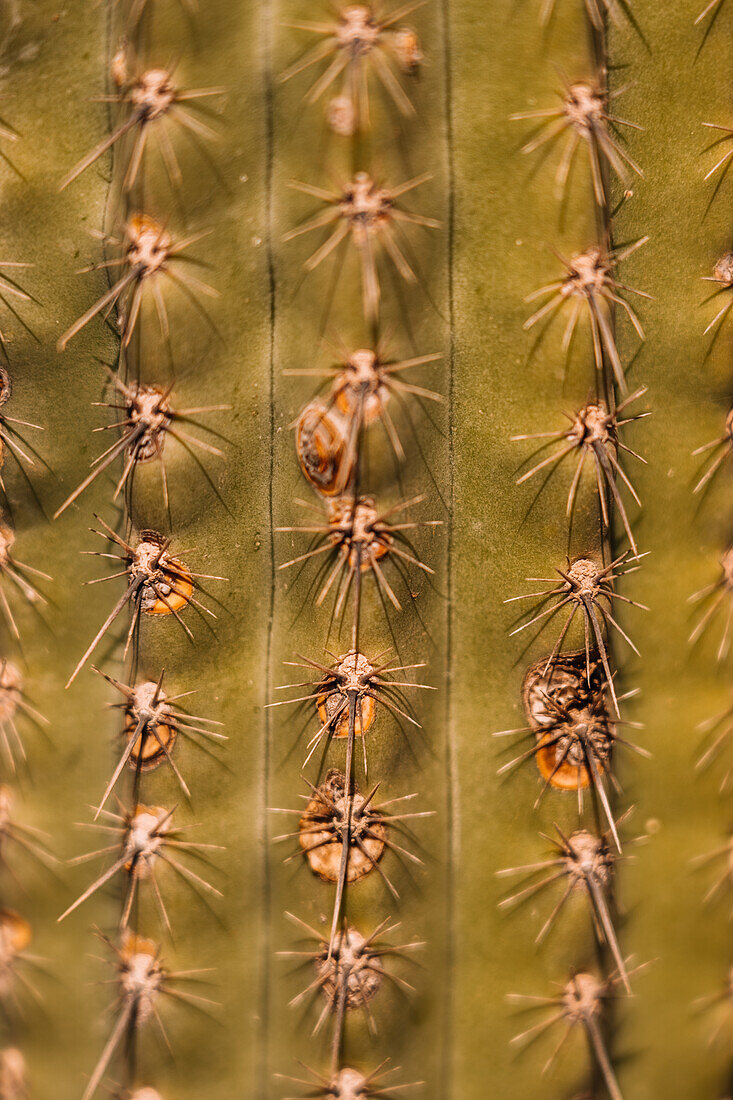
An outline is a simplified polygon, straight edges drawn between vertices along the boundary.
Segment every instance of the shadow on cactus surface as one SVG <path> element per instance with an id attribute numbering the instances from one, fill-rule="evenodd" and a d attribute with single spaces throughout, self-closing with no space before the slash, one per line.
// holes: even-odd
<path id="1" fill-rule="evenodd" d="M 733 580 L 731 261 L 733 4 L 642 0 L 314 0 L 3 0 L 0 4 L 0 234 L 0 1100 L 286 1100 L 550 1098 L 580 1100 L 725 1100 L 733 1090 L 731 787 Z"/>

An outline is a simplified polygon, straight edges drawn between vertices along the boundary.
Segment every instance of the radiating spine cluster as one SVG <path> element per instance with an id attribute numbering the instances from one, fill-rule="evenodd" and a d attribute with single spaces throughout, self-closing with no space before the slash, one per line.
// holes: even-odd
<path id="1" fill-rule="evenodd" d="M 322 231 L 323 239 L 305 259 L 306 274 L 330 262 L 342 273 L 339 293 L 352 301 L 341 266 L 348 256 L 355 257 L 362 317 L 352 316 L 350 326 L 363 333 L 363 344 L 350 346 L 327 330 L 336 361 L 330 366 L 289 367 L 283 374 L 321 379 L 321 390 L 301 411 L 294 426 L 298 464 L 317 500 L 299 501 L 304 521 L 278 528 L 295 549 L 292 557 L 278 562 L 281 571 L 315 570 L 307 606 L 328 610 L 322 649 L 286 662 L 302 675 L 282 688 L 294 694 L 270 706 L 304 706 L 310 728 L 303 754 L 304 806 L 277 808 L 294 826 L 276 838 L 292 847 L 287 859 L 304 859 L 311 873 L 332 889 L 329 913 L 320 929 L 289 913 L 287 917 L 308 943 L 279 953 L 311 967 L 303 990 L 292 1000 L 293 1008 L 315 1001 L 313 1034 L 328 1031 L 329 1057 L 295 1082 L 325 1098 L 390 1096 L 403 1088 L 389 1062 L 389 1037 L 377 1033 L 373 1009 L 392 987 L 412 994 L 412 985 L 400 972 L 409 956 L 424 945 L 415 941 L 394 942 L 398 924 L 379 911 L 358 922 L 351 917 L 349 893 L 363 877 L 380 876 L 392 907 L 400 896 L 387 865 L 388 853 L 413 866 L 422 862 L 410 848 L 409 828 L 431 812 L 416 806 L 415 793 L 384 799 L 368 753 L 369 733 L 380 713 L 392 715 L 409 730 L 419 728 L 412 693 L 428 690 L 419 673 L 426 661 L 402 657 L 389 618 L 409 604 L 417 617 L 413 575 L 428 577 L 434 572 L 412 543 L 418 532 L 440 524 L 415 518 L 425 494 L 387 502 L 372 489 L 366 442 L 382 431 L 382 449 L 390 456 L 400 483 L 399 466 L 413 458 L 396 420 L 408 420 L 411 404 L 441 402 L 442 396 L 421 384 L 421 369 L 441 356 L 415 346 L 408 317 L 386 337 L 383 284 L 419 282 L 409 233 L 440 228 L 439 222 L 416 211 L 412 193 L 431 178 L 430 172 L 391 182 L 376 174 L 391 129 L 380 117 L 391 112 L 412 126 L 415 110 L 408 87 L 423 62 L 419 36 L 405 20 L 423 4 L 418 0 L 390 11 L 375 3 L 338 5 L 329 21 L 293 21 L 290 25 L 317 42 L 282 74 L 282 81 L 311 77 L 304 97 L 310 107 L 325 106 L 325 125 L 351 172 L 331 187 L 293 180 L 291 187 L 317 201 L 316 213 L 285 235 L 285 242 Z M 347 1045 L 348 1018 L 360 1011 L 380 1056 Z M 375 594 L 383 612 L 384 628 L 369 615 Z M 390 349 L 411 340 L 411 353 L 399 358 Z M 366 639 L 386 635 L 384 644 L 373 650 Z M 327 325 L 330 304 L 320 310 Z M 325 769 L 332 754 L 339 766 Z"/>
<path id="2" fill-rule="evenodd" d="M 179 156 L 180 134 L 197 144 L 217 136 L 198 106 L 221 94 L 222 88 L 186 89 L 176 71 L 147 63 L 155 49 L 156 4 L 139 1 L 112 6 L 112 22 L 120 41 L 110 67 L 111 94 L 101 98 L 110 106 L 111 132 L 61 182 L 60 189 L 72 188 L 79 176 L 112 150 L 110 204 L 113 227 L 103 236 L 104 258 L 83 271 L 107 271 L 111 287 L 59 339 L 59 352 L 98 316 L 111 323 L 119 338 L 119 355 L 114 372 L 107 367 L 109 421 L 99 430 L 113 437 L 92 462 L 91 471 L 59 506 L 54 518 L 60 517 L 98 477 L 107 480 L 116 514 L 110 524 L 98 515 L 93 531 L 104 543 L 84 552 L 112 563 L 111 571 L 87 584 L 109 583 L 123 587 L 69 678 L 69 687 L 91 660 L 106 661 L 106 641 L 121 621 L 124 625 L 121 660 L 124 671 L 117 677 L 92 666 L 110 685 L 119 741 L 108 783 L 93 795 L 93 820 L 83 823 L 101 838 L 98 847 L 70 861 L 95 868 L 91 881 L 58 919 L 70 917 L 101 889 L 114 886 L 121 904 L 114 929 L 99 934 L 113 968 L 110 1031 L 84 1089 L 84 1100 L 111 1088 L 115 1096 L 160 1100 L 153 1086 L 161 1068 L 139 1055 L 140 1037 L 153 1026 L 168 1045 L 164 1002 L 174 1000 L 207 1012 L 216 1005 L 200 991 L 209 976 L 201 969 L 174 970 L 166 962 L 165 938 L 171 941 L 174 915 L 166 896 L 175 878 L 205 899 L 221 893 L 200 870 L 218 846 L 191 839 L 191 823 L 183 824 L 192 790 L 177 760 L 182 741 L 209 752 L 225 739 L 218 722 L 189 712 L 186 704 L 199 685 L 171 693 L 168 682 L 178 671 L 161 668 L 145 624 L 175 620 L 190 642 L 196 638 L 188 619 L 198 615 L 198 629 L 210 630 L 214 614 L 199 598 L 202 581 L 224 580 L 193 571 L 173 529 L 170 494 L 181 490 L 167 481 L 166 456 L 174 442 L 191 456 L 199 452 L 221 458 L 221 450 L 188 431 L 198 416 L 226 410 L 228 405 L 182 408 L 176 403 L 176 373 L 190 366 L 177 332 L 171 294 L 176 294 L 212 325 L 200 300 L 218 293 L 191 272 L 196 245 L 207 232 L 174 231 L 168 209 L 171 195 L 185 212 L 186 191 Z M 165 529 L 153 528 L 157 511 L 134 482 L 139 469 L 154 461 L 160 470 Z M 161 767 L 169 769 L 180 791 L 180 800 L 164 806 L 147 804 L 146 775 Z M 168 185 L 162 196 L 149 160 L 154 142 Z M 149 923 L 157 910 L 156 939 L 148 938 Z"/>
<path id="3" fill-rule="evenodd" d="M 561 145 L 555 180 L 559 198 L 563 199 L 573 164 L 582 148 L 587 152 L 597 237 L 589 247 L 573 256 L 559 255 L 558 279 L 526 296 L 534 309 L 524 328 L 538 331 L 562 315 L 565 328 L 560 350 L 567 360 L 575 340 L 589 333 L 595 370 L 587 385 L 592 395 L 583 406 L 567 414 L 567 426 L 513 437 L 537 444 L 517 482 L 547 479 L 568 466 L 567 517 L 569 558 L 551 577 L 530 578 L 531 591 L 505 602 L 540 601 L 518 620 L 512 634 L 529 637 L 530 647 L 556 618 L 562 625 L 550 652 L 532 664 L 525 674 L 522 697 L 527 727 L 504 732 L 521 737 L 528 747 L 500 768 L 503 772 L 534 761 L 542 783 L 536 805 L 549 793 L 567 792 L 578 800 L 579 827 L 568 832 L 556 825 L 548 857 L 528 865 L 508 868 L 499 874 L 521 879 L 521 886 L 500 903 L 506 910 L 550 888 L 557 898 L 536 938 L 544 941 L 572 896 L 582 894 L 587 901 L 599 957 L 600 974 L 584 970 L 585 960 L 579 957 L 558 996 L 551 997 L 511 996 L 512 1002 L 543 1008 L 546 1018 L 515 1036 L 520 1046 L 557 1025 L 564 1028 L 563 1038 L 578 1025 L 585 1032 L 595 1070 L 611 1100 L 622 1099 L 609 1041 L 609 1002 L 620 992 L 630 993 L 638 969 L 625 958 L 616 927 L 615 874 L 622 852 L 622 826 L 631 811 L 618 812 L 617 749 L 641 752 L 627 734 L 636 724 L 622 719 L 622 703 L 634 693 L 620 691 L 614 655 L 618 642 L 638 653 L 622 622 L 624 608 L 642 606 L 618 590 L 619 582 L 639 568 L 640 554 L 629 510 L 641 504 L 627 469 L 628 459 L 645 462 L 626 442 L 626 425 L 649 414 L 638 409 L 645 388 L 629 392 L 624 361 L 616 337 L 616 323 L 624 318 L 643 341 L 644 333 L 633 300 L 650 296 L 623 282 L 622 261 L 647 242 L 645 238 L 618 248 L 612 243 L 611 198 L 620 182 L 629 200 L 632 177 L 644 175 L 627 149 L 624 133 L 640 127 L 617 115 L 614 102 L 624 89 L 609 89 L 606 44 L 606 20 L 620 16 L 620 5 L 587 3 L 588 24 L 596 70 L 590 77 L 565 81 L 560 104 L 514 115 L 515 120 L 530 120 L 537 125 L 521 152 L 529 154 L 553 141 Z M 594 541 L 574 529 L 596 508 L 600 534 Z M 629 544 L 624 551 L 617 541 L 619 537 Z M 547 19 L 553 5 L 542 6 Z"/>

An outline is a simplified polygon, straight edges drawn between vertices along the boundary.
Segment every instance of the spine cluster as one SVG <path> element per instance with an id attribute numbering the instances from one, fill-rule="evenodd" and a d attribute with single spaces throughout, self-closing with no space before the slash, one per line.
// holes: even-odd
<path id="1" fill-rule="evenodd" d="M 636 968 L 625 957 L 616 929 L 615 881 L 629 809 L 619 805 L 618 750 L 643 752 L 632 743 L 622 704 L 634 693 L 621 691 L 615 657 L 618 647 L 637 651 L 623 624 L 626 610 L 641 606 L 618 589 L 618 581 L 639 568 L 640 553 L 632 524 L 633 509 L 640 503 L 632 482 L 634 462 L 644 461 L 627 443 L 627 424 L 648 414 L 638 410 L 644 388 L 631 392 L 616 326 L 629 324 L 641 340 L 645 337 L 634 303 L 647 295 L 627 285 L 620 269 L 625 259 L 646 242 L 646 237 L 618 249 L 613 243 L 612 203 L 632 199 L 634 179 L 644 174 L 630 154 L 626 135 L 640 127 L 616 114 L 615 102 L 624 90 L 609 88 L 606 49 L 606 20 L 623 17 L 616 4 L 586 3 L 595 71 L 565 82 L 559 102 L 512 116 L 535 126 L 521 152 L 530 155 L 557 145 L 555 184 L 558 200 L 564 200 L 573 170 L 587 172 L 590 203 L 595 212 L 596 237 L 572 256 L 558 255 L 557 279 L 527 295 L 532 311 L 524 327 L 536 333 L 551 325 L 563 325 L 559 350 L 565 357 L 564 374 L 581 359 L 572 347 L 583 339 L 589 351 L 588 402 L 566 414 L 566 423 L 514 437 L 524 445 L 535 443 L 518 483 L 567 475 L 567 561 L 558 563 L 554 577 L 532 578 L 532 591 L 505 601 L 512 607 L 532 607 L 516 620 L 512 632 L 534 648 L 548 627 L 560 624 L 553 646 L 526 669 L 521 693 L 527 726 L 505 733 L 522 738 L 522 751 L 501 768 L 502 773 L 524 764 L 537 768 L 541 785 L 535 808 L 543 798 L 571 797 L 578 802 L 578 827 L 570 832 L 557 826 L 550 853 L 541 861 L 499 873 L 520 880 L 520 886 L 500 903 L 508 910 L 546 890 L 557 895 L 536 940 L 543 942 L 572 898 L 581 896 L 587 905 L 596 942 L 598 965 L 589 969 L 586 957 L 579 956 L 558 994 L 540 998 L 515 994 L 509 999 L 525 1007 L 541 1004 L 544 1017 L 513 1039 L 520 1047 L 551 1028 L 585 1031 L 596 1077 L 612 1100 L 622 1100 L 609 1038 L 611 1002 L 631 991 Z"/>
<path id="2" fill-rule="evenodd" d="M 304 80 L 306 107 L 322 112 L 320 123 L 303 118 L 339 170 L 324 163 L 324 180 L 291 181 L 317 208 L 284 238 L 316 240 L 304 261 L 307 274 L 330 265 L 340 311 L 336 322 L 328 315 L 333 301 L 316 298 L 307 279 L 302 290 L 305 310 L 322 316 L 331 362 L 320 366 L 318 348 L 298 349 L 310 358 L 305 365 L 286 365 L 285 376 L 320 380 L 320 388 L 302 409 L 294 425 L 296 458 L 312 496 L 300 504 L 305 519 L 278 529 L 293 551 L 278 567 L 307 586 L 303 614 L 312 618 L 312 649 L 286 662 L 299 673 L 284 688 L 295 695 L 270 705 L 298 704 L 305 719 L 307 742 L 302 754 L 303 806 L 278 809 L 294 826 L 277 838 L 296 849 L 289 859 L 304 860 L 323 920 L 317 927 L 293 913 L 286 914 L 302 940 L 280 954 L 304 966 L 303 986 L 292 1007 L 313 1012 L 313 1034 L 324 1038 L 306 1079 L 296 1079 L 325 1098 L 378 1097 L 406 1087 L 390 1062 L 389 1019 L 397 999 L 417 992 L 404 973 L 413 953 L 425 945 L 396 935 L 403 869 L 422 864 L 412 848 L 411 832 L 428 813 L 413 793 L 398 793 L 399 767 L 384 775 L 369 757 L 375 733 L 394 725 L 395 734 L 412 740 L 421 727 L 413 700 L 429 687 L 421 679 L 424 654 L 399 650 L 397 618 L 411 615 L 410 642 L 425 636 L 416 596 L 433 572 L 414 543 L 439 521 L 417 519 L 426 493 L 404 498 L 401 473 L 421 452 L 409 434 L 415 412 L 443 399 L 425 385 L 425 369 L 441 356 L 420 345 L 419 325 L 411 325 L 411 288 L 421 280 L 412 244 L 424 230 L 439 230 L 439 222 L 414 210 L 412 192 L 430 179 L 430 173 L 383 179 L 383 163 L 399 161 L 399 134 L 417 126 L 413 87 L 423 59 L 419 34 L 408 18 L 423 5 L 417 1 L 390 11 L 377 4 L 339 4 L 328 20 L 291 22 L 307 43 L 280 81 Z M 354 905 L 364 879 L 380 879 L 385 904 Z M 396 321 L 387 332 L 385 302 L 401 302 Z M 282 725 L 293 733 L 299 724 L 296 716 Z"/>

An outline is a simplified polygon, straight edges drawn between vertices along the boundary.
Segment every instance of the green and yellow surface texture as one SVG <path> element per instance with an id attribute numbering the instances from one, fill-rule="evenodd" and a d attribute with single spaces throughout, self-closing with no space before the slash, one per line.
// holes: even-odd
<path id="1" fill-rule="evenodd" d="M 320 109 L 303 103 L 304 81 L 277 81 L 304 44 L 292 22 L 329 18 L 329 6 L 294 0 L 201 0 L 194 13 L 172 0 L 149 0 L 138 45 L 146 64 L 174 65 L 181 86 L 224 88 L 210 107 L 218 136 L 204 159 L 192 144 L 177 145 L 184 186 L 172 192 L 156 154 L 148 155 L 134 200 L 180 236 L 209 231 L 192 249 L 219 297 L 205 301 L 216 332 L 179 293 L 168 300 L 178 406 L 232 406 L 205 420 L 225 457 L 192 456 L 172 439 L 165 444 L 171 515 L 163 508 L 157 464 L 137 473 L 130 519 L 168 532 L 190 569 L 228 579 L 202 583 L 216 622 L 191 616 L 192 644 L 172 619 L 143 623 L 139 669 L 174 693 L 192 691 L 191 711 L 223 722 L 228 741 L 210 757 L 181 742 L 176 760 L 192 791 L 189 805 L 167 768 L 145 777 L 144 801 L 167 806 L 205 842 L 223 846 L 207 875 L 224 896 L 199 900 L 171 876 L 163 879 L 175 936 L 165 937 L 152 903 L 141 917 L 173 969 L 213 968 L 203 992 L 215 1007 L 162 1004 L 170 1052 L 150 1020 L 140 1032 L 140 1080 L 169 1100 L 267 1100 L 316 1093 L 276 1075 L 303 1076 L 298 1061 L 328 1073 L 328 1036 L 311 1034 L 316 1015 L 288 1004 L 310 978 L 277 953 L 301 946 L 286 911 L 319 928 L 329 923 L 333 892 L 272 837 L 286 830 L 271 808 L 299 806 L 309 714 L 267 706 L 294 677 L 283 662 L 333 649 L 328 604 L 316 608 L 311 575 L 277 568 L 308 547 L 286 527 L 307 521 L 295 498 L 315 499 L 297 467 L 292 426 L 315 387 L 282 372 L 331 363 L 330 342 L 358 347 L 367 339 L 354 256 L 303 275 L 312 239 L 283 240 L 318 204 L 288 186 L 292 179 L 330 189 L 361 168 L 390 183 L 432 173 L 404 204 L 442 225 L 409 233 L 419 284 L 384 278 L 382 324 L 393 357 L 440 352 L 418 379 L 446 400 L 398 423 L 407 456 L 397 472 L 385 436 L 373 434 L 367 455 L 371 488 L 390 503 L 419 496 L 415 519 L 442 521 L 415 534 L 417 552 L 436 574 L 413 576 L 404 612 L 387 620 L 372 586 L 365 585 L 364 640 L 375 653 L 394 647 L 436 690 L 416 699 L 420 731 L 381 713 L 369 742 L 369 779 L 383 800 L 415 793 L 414 808 L 435 812 L 415 825 L 412 844 L 423 866 L 384 857 L 400 900 L 373 874 L 349 892 L 349 916 L 367 929 L 390 917 L 396 942 L 426 942 L 404 974 L 415 993 L 388 986 L 374 1006 L 376 1037 L 356 1015 L 345 1033 L 344 1062 L 372 1068 L 387 1058 L 426 1100 L 605 1098 L 578 1028 L 547 1075 L 542 1072 L 560 1032 L 518 1051 L 509 1041 L 533 1021 L 507 1001 L 507 994 L 551 995 L 575 968 L 596 965 L 595 939 L 586 904 L 573 896 L 545 944 L 534 940 L 555 899 L 548 893 L 509 913 L 497 909 L 507 887 L 496 871 L 546 857 L 544 833 L 576 827 L 575 797 L 552 792 L 534 809 L 541 782 L 533 763 L 499 778 L 507 749 L 494 732 L 524 724 L 520 688 L 527 665 L 551 650 L 553 633 L 526 649 L 508 600 L 567 562 L 566 468 L 535 499 L 536 483 L 515 484 L 528 449 L 510 436 L 553 429 L 590 397 L 595 369 L 589 332 L 582 324 L 566 363 L 562 323 L 526 333 L 527 294 L 556 278 L 558 259 L 594 244 L 599 226 L 586 158 L 580 154 L 562 203 L 555 192 L 556 147 L 545 157 L 520 154 L 530 127 L 508 116 L 552 105 L 563 79 L 590 78 L 598 69 L 584 0 L 558 0 L 548 28 L 539 25 L 539 0 L 431 0 L 406 17 L 419 34 L 426 61 L 410 90 L 417 114 L 409 123 L 377 105 L 369 132 L 348 146 L 326 133 Z M 623 954 L 649 966 L 614 1004 L 609 1049 L 625 1100 L 724 1100 L 731 1088 L 733 1009 L 700 1003 L 724 991 L 732 960 L 731 893 L 704 905 L 714 871 L 692 869 L 691 859 L 725 844 L 733 818 L 720 764 L 698 772 L 699 723 L 730 706 L 731 667 L 715 660 L 722 619 L 692 648 L 693 593 L 716 580 L 733 524 L 732 465 L 725 462 L 704 500 L 693 494 L 700 463 L 690 452 L 722 433 L 733 377 L 730 317 L 717 340 L 703 333 L 723 298 L 705 304 L 714 263 L 732 246 L 733 176 L 703 180 L 717 157 L 702 122 L 732 125 L 733 0 L 723 0 L 712 24 L 693 25 L 703 0 L 633 0 L 606 29 L 608 72 L 621 115 L 643 126 L 623 139 L 645 176 L 615 190 L 609 228 L 616 246 L 649 236 L 619 277 L 654 296 L 638 305 L 647 341 L 619 319 L 617 337 L 632 389 L 646 384 L 648 417 L 631 427 L 626 441 L 648 461 L 632 469 L 643 507 L 630 512 L 643 561 L 619 590 L 650 607 L 618 614 L 642 656 L 615 649 L 623 691 L 640 690 L 626 708 L 651 759 L 617 754 L 618 811 L 634 806 L 625 833 L 643 838 L 616 867 Z M 83 587 L 105 573 L 93 513 L 113 526 L 123 522 L 121 502 L 110 502 L 121 467 L 104 475 L 56 522 L 50 518 L 103 447 L 109 368 L 120 353 L 114 326 L 97 317 L 59 355 L 56 340 L 108 287 L 106 271 L 77 272 L 101 259 L 99 234 L 119 231 L 119 162 L 106 155 L 60 194 L 63 176 L 109 131 L 109 67 L 125 23 L 125 3 L 22 1 L 6 5 L 14 28 L 1 63 L 2 115 L 19 140 L 2 142 L 0 260 L 30 262 L 17 278 L 34 300 L 13 305 L 32 332 L 0 305 L 14 394 L 3 412 L 45 427 L 31 437 L 40 457 L 26 478 L 9 457 L 2 470 L 19 559 L 50 575 L 42 614 L 15 598 L 22 646 L 4 630 L 1 650 L 23 668 L 28 698 L 50 721 L 46 734 L 27 726 L 28 769 L 13 779 L 19 817 L 45 833 L 60 862 L 51 875 L 20 859 L 0 880 L 0 903 L 20 911 L 33 927 L 34 983 L 42 998 L 5 1020 L 2 1043 L 23 1049 L 33 1098 L 79 1098 L 110 1031 L 111 970 L 95 929 L 115 930 L 120 892 L 102 891 L 60 925 L 56 919 L 90 881 L 89 869 L 62 863 L 97 844 L 86 828 L 120 748 L 115 695 L 88 667 L 64 690 L 76 662 L 122 591 L 119 580 Z M 173 379 L 154 309 L 144 310 L 137 352 L 144 381 L 166 385 Z M 592 478 L 581 484 L 571 552 L 600 550 Z M 94 657 L 107 673 L 124 679 L 121 625 Z"/>

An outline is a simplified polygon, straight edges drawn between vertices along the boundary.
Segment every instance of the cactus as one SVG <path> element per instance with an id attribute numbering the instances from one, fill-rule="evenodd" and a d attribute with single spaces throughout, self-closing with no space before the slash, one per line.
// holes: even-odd
<path id="1" fill-rule="evenodd" d="M 247 1098 L 400 1096 L 723 1097 L 730 1089 L 729 823 L 730 753 L 730 569 L 726 498 L 730 444 L 729 104 L 724 92 L 731 40 L 728 4 L 561 0 L 485 6 L 470 0 L 368 6 L 127 0 L 59 11 L 44 3 L 11 5 L 0 45 L 7 97 L 0 132 L 7 233 L 0 271 L 0 1008 L 0 1097 Z"/>

